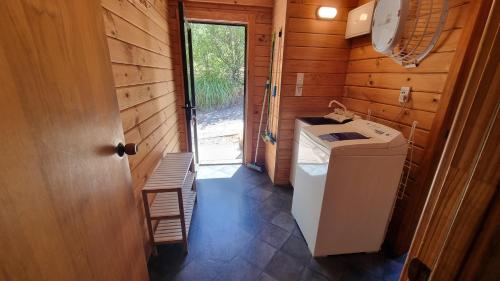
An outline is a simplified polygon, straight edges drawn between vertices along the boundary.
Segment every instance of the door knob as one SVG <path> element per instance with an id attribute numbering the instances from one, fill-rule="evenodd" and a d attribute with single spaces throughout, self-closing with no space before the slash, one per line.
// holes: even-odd
<path id="1" fill-rule="evenodd" d="M 129 143 L 125 145 L 124 144 L 120 142 L 116 147 L 115 150 L 117 154 L 121 157 L 125 156 L 124 155 L 124 154 L 131 155 L 135 155 L 138 151 L 138 145 L 133 143 Z"/>

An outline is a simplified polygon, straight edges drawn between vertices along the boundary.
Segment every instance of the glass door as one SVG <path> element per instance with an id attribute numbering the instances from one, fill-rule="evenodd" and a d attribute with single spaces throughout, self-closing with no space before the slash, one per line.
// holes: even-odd
<path id="1" fill-rule="evenodd" d="M 184 15 L 184 10 L 183 3 L 179 1 L 179 11 L 180 27 L 184 32 L 180 32 L 181 40 L 181 51 L 183 67 L 184 88 L 185 102 L 184 106 L 186 118 L 187 130 L 186 134 L 187 138 L 188 151 L 193 152 L 195 157 L 195 162 L 199 163 L 197 139 L 196 108 L 196 104 L 194 80 L 193 52 L 192 47 L 192 34 L 189 22 L 187 20 Z"/>

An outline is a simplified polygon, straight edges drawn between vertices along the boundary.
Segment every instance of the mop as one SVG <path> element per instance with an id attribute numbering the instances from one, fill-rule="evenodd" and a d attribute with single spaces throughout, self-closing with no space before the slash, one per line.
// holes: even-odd
<path id="1" fill-rule="evenodd" d="M 271 118 L 271 125 L 269 129 L 269 125 L 264 139 L 264 140 L 270 142 L 275 145 L 276 141 L 275 135 L 273 135 L 274 126 L 275 124 L 274 119 L 272 116 L 274 115 L 276 104 L 275 106 L 276 101 L 277 100 L 273 99 L 273 104 L 272 109 L 271 106 L 271 102 L 269 99 L 269 107 L 270 107 L 272 111 L 272 115 L 268 113 L 268 121 L 269 123 L 269 118 Z M 282 31 L 281 28 L 278 34 L 277 55 L 277 63 L 278 61 L 276 73 L 281 73 L 281 68 L 282 64 L 281 60 L 282 48 L 283 39 L 282 41 Z M 273 98 L 275 98 L 277 94 L 277 83 L 280 83 L 280 80 L 276 81 L 275 81 L 273 86 L 272 87 L 272 92 L 271 94 Z M 273 43 L 273 50 L 274 50 L 274 41 Z M 274 51 L 273 51 L 273 55 L 274 55 Z"/>
<path id="2" fill-rule="evenodd" d="M 271 54 L 271 66 L 269 72 L 269 78 L 268 85 L 270 92 L 268 98 L 268 113 L 266 123 L 266 129 L 262 136 L 263 140 L 267 142 L 271 142 L 273 144 L 277 143 L 271 129 L 274 127 L 274 121 L 272 115 L 274 114 L 274 110 L 275 104 L 271 105 L 271 96 L 275 98 L 277 91 L 276 80 L 273 86 L 273 76 L 272 74 L 275 50 L 276 42 L 276 33 L 273 33 L 272 45 Z M 277 62 L 280 63 L 280 57 L 282 30 L 280 29 L 278 36 L 278 58 Z M 269 120 L 271 117 L 271 128 L 269 125 Z M 279 64 L 275 67 L 279 68 Z"/>

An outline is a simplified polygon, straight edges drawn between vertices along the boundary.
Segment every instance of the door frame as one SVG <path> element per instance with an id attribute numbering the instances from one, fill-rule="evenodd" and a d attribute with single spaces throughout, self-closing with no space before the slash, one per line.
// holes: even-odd
<path id="1" fill-rule="evenodd" d="M 214 24 L 233 25 L 246 26 L 245 51 L 246 49 L 245 65 L 244 109 L 243 153 L 243 159 L 242 164 L 247 164 L 252 162 L 253 148 L 252 146 L 254 137 L 253 126 L 253 109 L 255 90 L 255 79 L 254 60 L 250 58 L 255 57 L 255 48 L 251 48 L 254 44 L 256 30 L 256 15 L 252 14 L 245 14 L 236 12 L 232 13 L 225 11 L 218 11 L 208 12 L 204 9 L 194 6 L 190 6 L 191 3 L 188 2 L 183 4 L 183 9 L 179 11 L 179 20 L 181 23 L 183 16 L 190 22 Z M 190 149 L 191 136 L 189 136 L 189 121 L 186 115 L 186 138 L 188 142 L 188 149 Z M 180 42 L 181 54 L 185 49 L 185 41 L 181 39 L 184 35 L 179 30 L 181 38 Z M 184 73 L 185 67 L 185 60 L 182 60 L 183 76 L 187 74 Z M 186 81 L 184 84 L 184 95 L 186 99 Z M 185 25 L 182 21 L 181 29 Z M 187 79 L 184 77 L 184 81 Z"/>
<path id="2" fill-rule="evenodd" d="M 187 20 L 185 16 L 184 9 L 184 2 L 179 0 L 178 5 L 178 17 L 179 25 L 180 47 L 181 56 L 182 72 L 183 83 L 184 101 L 183 107 L 185 115 L 185 122 L 186 146 L 188 152 L 193 152 L 192 141 L 191 129 L 192 115 L 192 111 L 193 107 L 191 103 L 190 90 L 192 87 L 191 78 L 188 74 L 188 59 L 186 55 L 186 47 L 187 41 L 185 31 L 185 23 Z M 192 56 L 190 55 L 190 59 L 189 65 L 192 65 Z"/>
<path id="3" fill-rule="evenodd" d="M 247 54 L 248 48 L 248 25 L 241 23 L 228 23 L 221 21 L 199 20 L 191 20 L 187 19 L 187 23 L 198 24 L 220 25 L 229 26 L 234 26 L 243 27 L 245 30 L 245 48 L 244 52 L 245 56 L 244 65 L 245 70 L 244 73 L 244 83 L 243 90 L 244 88 L 243 99 L 244 102 L 243 107 L 243 118 L 244 122 L 243 133 L 243 147 L 245 147 L 246 141 L 246 132 L 245 127 L 247 112 L 247 108 L 246 104 L 247 100 L 247 84 L 248 74 L 247 67 L 248 63 L 247 62 L 248 58 Z M 190 99 L 196 101 L 196 92 L 194 89 L 195 82 L 194 73 L 192 53 L 192 39 L 191 30 L 189 30 L 189 34 L 188 38 L 189 44 L 190 60 L 189 64 L 191 69 L 190 74 L 191 72 L 190 82 L 193 90 L 189 93 L 185 91 L 185 98 L 186 100 Z M 196 163 L 200 165 L 215 165 L 226 164 L 224 163 L 204 164 L 200 164 L 199 159 L 199 147 L 198 143 L 197 122 L 197 115 L 196 103 L 193 105 L 194 115 L 194 135 L 195 136 L 190 136 L 195 145 L 195 153 Z M 244 164 L 245 159 L 245 149 L 243 149 L 243 155 L 241 165 Z M 232 164 L 239 164 L 241 163 L 229 163 Z M 189 133 L 191 135 L 191 129 Z M 185 46 L 182 48 L 185 49 Z"/>

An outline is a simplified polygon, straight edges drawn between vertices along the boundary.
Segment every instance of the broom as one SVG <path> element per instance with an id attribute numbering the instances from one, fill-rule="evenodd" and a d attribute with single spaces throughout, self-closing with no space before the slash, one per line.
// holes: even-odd
<path id="1" fill-rule="evenodd" d="M 262 126 L 264 111 L 266 104 L 268 93 L 269 85 L 270 83 L 268 79 L 267 83 L 263 100 L 259 125 L 258 135 L 257 140 L 255 154 L 253 163 L 248 163 L 247 166 L 249 168 L 259 172 L 264 172 L 264 167 L 261 166 L 257 164 L 257 160 L 259 148 L 261 129 L 262 131 Z"/>

